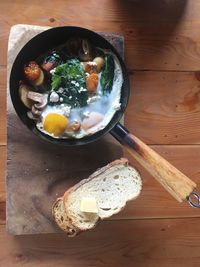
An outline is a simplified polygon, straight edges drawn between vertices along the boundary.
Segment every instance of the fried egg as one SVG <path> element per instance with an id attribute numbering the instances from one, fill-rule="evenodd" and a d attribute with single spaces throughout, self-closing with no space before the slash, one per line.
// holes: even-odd
<path id="1" fill-rule="evenodd" d="M 121 89 L 123 82 L 123 77 L 121 67 L 119 62 L 117 58 L 114 54 L 109 51 L 113 57 L 115 66 L 113 84 L 110 94 L 104 95 L 103 94 L 100 82 L 98 83 L 97 92 L 94 96 L 93 93 L 88 99 L 86 107 L 80 108 L 72 108 L 64 104 L 57 105 L 55 104 L 52 106 L 48 105 L 43 111 L 41 117 L 41 121 L 36 123 L 36 127 L 41 131 L 55 138 L 75 138 L 79 139 L 85 136 L 91 135 L 105 128 L 109 123 L 113 117 L 116 111 L 120 109 L 120 105 Z M 68 130 L 70 125 L 75 122 L 79 122 L 81 126 L 79 131 L 72 132 Z M 99 82 L 101 77 L 101 73 L 99 73 Z"/>
<path id="2" fill-rule="evenodd" d="M 66 113 L 65 108 L 68 106 L 63 106 L 59 105 L 61 106 L 47 106 L 43 111 L 41 117 L 41 121 L 36 124 L 37 128 L 41 131 L 52 136 L 53 137 L 58 138 L 64 134 L 66 129 L 68 125 L 68 119 L 65 113 Z"/>

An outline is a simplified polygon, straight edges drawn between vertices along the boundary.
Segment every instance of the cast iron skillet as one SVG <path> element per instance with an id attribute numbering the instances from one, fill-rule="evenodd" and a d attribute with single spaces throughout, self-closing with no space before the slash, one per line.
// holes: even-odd
<path id="1" fill-rule="evenodd" d="M 17 113 L 20 118 L 28 128 L 38 136 L 43 139 L 52 143 L 57 144 L 64 146 L 83 145 L 94 141 L 98 139 L 107 133 L 111 131 L 121 118 L 124 112 L 128 102 L 129 94 L 129 79 L 127 70 L 125 65 L 123 61 L 116 50 L 108 41 L 98 34 L 86 29 L 78 27 L 67 27 L 58 27 L 50 29 L 39 34 L 35 37 L 30 40 L 22 49 L 18 55 L 14 63 L 11 71 L 10 82 L 10 93 L 13 104 L 15 109 Z M 114 117 L 111 121 L 103 130 L 96 133 L 90 136 L 79 139 L 55 139 L 48 135 L 39 131 L 35 125 L 34 121 L 28 118 L 27 114 L 27 110 L 21 101 L 18 94 L 19 80 L 22 80 L 24 76 L 23 73 L 23 67 L 25 63 L 35 59 L 36 58 L 47 51 L 54 48 L 59 45 L 65 43 L 69 37 L 77 37 L 75 36 L 90 39 L 94 46 L 100 47 L 112 50 L 118 58 L 122 69 L 124 82 L 122 87 L 121 94 L 121 109 L 115 113 Z"/>
<path id="2" fill-rule="evenodd" d="M 124 127 L 119 122 L 123 114 L 128 103 L 129 93 L 130 90 L 129 83 L 128 73 L 124 62 L 118 53 L 112 45 L 100 35 L 94 32 L 84 28 L 64 26 L 50 29 L 39 34 L 28 42 L 20 51 L 12 67 L 10 79 L 10 93 L 13 105 L 19 117 L 28 128 L 39 137 L 56 145 L 69 146 L 73 146 L 84 145 L 89 143 L 95 141 L 109 132 L 121 143 L 124 145 L 128 152 L 159 181 L 165 188 L 169 192 L 180 202 L 187 199 L 193 207 L 200 207 L 200 201 L 199 197 L 196 193 L 192 192 L 197 185 L 187 177 L 140 140 L 132 134 Z M 39 131 L 36 127 L 34 121 L 29 119 L 27 115 L 27 110 L 20 100 L 18 90 L 19 86 L 19 82 L 23 77 L 23 68 L 24 64 L 36 58 L 51 49 L 66 42 L 71 37 L 77 37 L 89 39 L 95 46 L 111 50 L 117 57 L 121 66 L 124 80 L 121 91 L 121 109 L 117 111 L 108 125 L 102 130 L 88 137 L 85 137 L 81 139 L 55 139 Z M 193 203 L 191 196 L 196 198 L 197 202 Z"/>

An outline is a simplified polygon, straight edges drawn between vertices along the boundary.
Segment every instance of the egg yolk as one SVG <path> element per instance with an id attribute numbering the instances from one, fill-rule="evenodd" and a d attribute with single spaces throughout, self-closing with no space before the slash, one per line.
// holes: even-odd
<path id="1" fill-rule="evenodd" d="M 68 119 L 63 115 L 54 113 L 50 113 L 45 117 L 43 125 L 45 131 L 54 135 L 54 136 L 58 136 L 62 135 L 65 131 L 68 123 Z"/>

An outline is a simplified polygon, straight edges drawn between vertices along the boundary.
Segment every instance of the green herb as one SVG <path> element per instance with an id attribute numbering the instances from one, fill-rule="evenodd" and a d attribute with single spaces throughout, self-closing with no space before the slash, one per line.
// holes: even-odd
<path id="1" fill-rule="evenodd" d="M 109 92 L 110 93 L 112 89 L 114 76 L 114 72 L 115 66 L 113 56 L 110 54 L 106 54 L 105 57 L 105 62 L 102 71 L 101 78 L 100 82 L 102 87 L 103 93 L 105 94 Z"/>
<path id="2" fill-rule="evenodd" d="M 83 68 L 80 61 L 77 59 L 72 59 L 67 61 L 67 63 L 57 66 L 55 71 L 52 77 L 52 91 L 56 91 L 63 99 L 62 103 L 64 103 L 68 104 L 72 107 L 82 107 L 86 105 L 87 103 L 88 95 L 87 91 L 82 91 L 83 88 L 86 88 L 86 84 L 85 75 Z M 60 88 L 63 88 L 63 92 L 60 92 Z"/>

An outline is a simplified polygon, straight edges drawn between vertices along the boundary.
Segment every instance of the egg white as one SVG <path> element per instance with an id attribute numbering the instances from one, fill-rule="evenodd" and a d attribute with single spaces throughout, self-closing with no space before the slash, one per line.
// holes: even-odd
<path id="1" fill-rule="evenodd" d="M 84 114 L 94 112 L 98 112 L 104 116 L 103 120 L 93 127 L 86 131 L 82 129 L 78 132 L 65 132 L 61 137 L 55 136 L 45 131 L 43 127 L 44 120 L 46 116 L 50 113 L 55 113 L 65 115 L 62 109 L 61 105 L 47 106 L 43 111 L 41 117 L 41 121 L 36 123 L 36 127 L 42 132 L 55 138 L 61 139 L 72 138 L 72 137 L 78 139 L 82 138 L 85 136 L 91 135 L 105 128 L 109 123 L 118 109 L 120 109 L 121 88 L 123 83 L 123 79 L 122 70 L 118 59 L 112 52 L 104 50 L 106 52 L 112 54 L 114 61 L 115 67 L 113 83 L 112 89 L 109 95 L 102 95 L 102 89 L 100 83 L 98 83 L 97 94 L 102 97 L 97 98 L 89 103 L 86 107 L 80 108 L 72 108 L 68 118 L 70 122 L 75 121 L 81 122 Z M 99 82 L 101 77 L 101 74 L 99 74 Z"/>
<path id="2" fill-rule="evenodd" d="M 120 108 L 121 89 L 123 82 L 123 76 L 121 67 L 118 58 L 113 54 L 114 53 L 108 52 L 112 54 L 114 60 L 115 66 L 114 76 L 112 89 L 111 93 L 107 96 L 103 96 L 98 100 L 93 103 L 90 104 L 86 107 L 83 109 L 90 112 L 95 110 L 94 106 L 96 105 L 96 109 L 102 114 L 104 115 L 104 119 L 99 123 L 95 126 L 91 128 L 86 132 L 82 129 L 80 130 L 82 131 L 73 134 L 72 136 L 79 139 L 82 138 L 87 135 L 91 135 L 99 131 L 104 129 L 109 123 L 113 117 L 117 110 L 121 109 Z M 109 109 L 108 109 L 105 114 L 104 104 L 102 102 L 107 98 L 108 100 L 110 105 Z M 101 86 L 99 81 L 97 92 L 101 92 Z M 99 111 L 97 107 L 97 106 L 99 105 Z M 99 79 L 100 81 L 100 76 Z"/>

